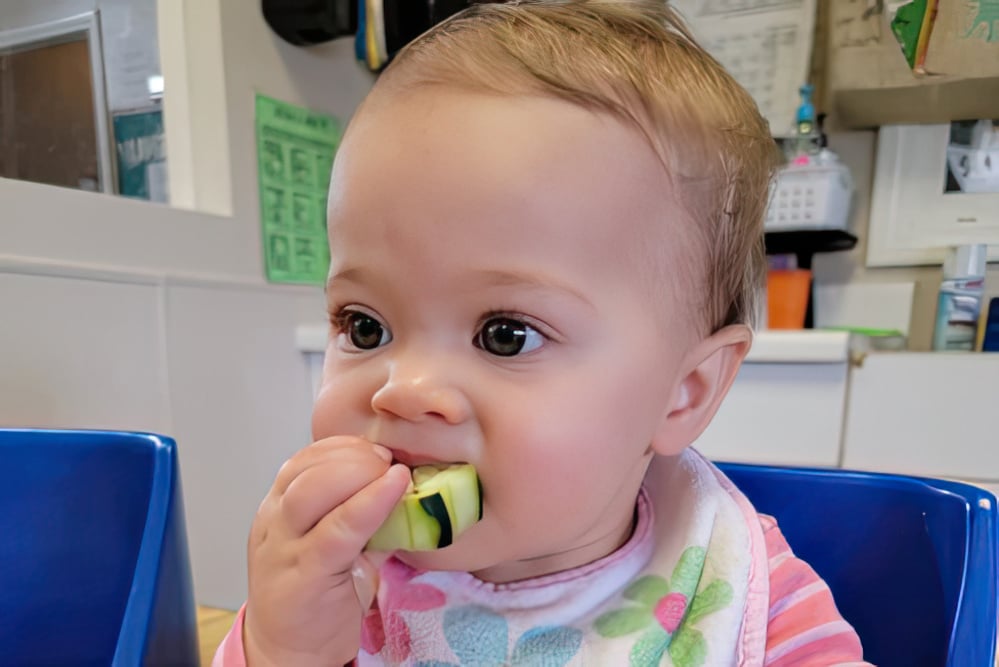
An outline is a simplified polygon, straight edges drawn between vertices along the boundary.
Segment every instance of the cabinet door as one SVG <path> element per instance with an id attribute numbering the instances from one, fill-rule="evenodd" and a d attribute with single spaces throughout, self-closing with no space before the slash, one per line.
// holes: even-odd
<path id="1" fill-rule="evenodd" d="M 746 363 L 714 420 L 695 445 L 707 457 L 717 460 L 789 465 L 835 467 L 839 464 L 848 364 L 844 360 L 836 363 Z"/>
<path id="2" fill-rule="evenodd" d="M 967 353 L 885 353 L 869 355 L 861 366 L 853 370 L 850 384 L 849 411 L 844 440 L 844 467 L 929 476 L 984 481 L 999 481 L 999 434 L 995 414 L 999 403 L 999 354 Z"/>

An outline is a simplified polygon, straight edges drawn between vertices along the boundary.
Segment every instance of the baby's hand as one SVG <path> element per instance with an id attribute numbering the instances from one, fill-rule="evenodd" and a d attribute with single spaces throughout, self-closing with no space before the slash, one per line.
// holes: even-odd
<path id="1" fill-rule="evenodd" d="M 358 652 L 362 617 L 372 599 L 365 600 L 363 609 L 351 575 L 367 542 L 387 517 L 410 483 L 409 469 L 401 465 L 392 466 L 388 450 L 358 438 L 339 436 L 321 440 L 301 450 L 283 465 L 255 517 L 248 544 L 249 586 L 243 641 L 249 667 L 312 665 L 344 665 L 354 659 Z"/>

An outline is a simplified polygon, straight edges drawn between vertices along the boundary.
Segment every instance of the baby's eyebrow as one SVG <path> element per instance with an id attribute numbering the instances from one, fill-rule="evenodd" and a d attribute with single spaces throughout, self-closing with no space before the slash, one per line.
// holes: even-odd
<path id="1" fill-rule="evenodd" d="M 324 292 L 328 292 L 332 285 L 337 282 L 363 282 L 364 270 L 358 267 L 350 267 L 341 270 L 334 274 L 331 274 L 324 285 Z"/>
<path id="2" fill-rule="evenodd" d="M 593 307 L 592 303 L 583 292 L 572 285 L 549 276 L 539 273 L 504 270 L 482 270 L 476 272 L 482 278 L 482 283 L 488 286 L 505 287 L 523 287 L 531 289 L 539 289 L 549 291 L 556 291 L 565 293 L 588 306 Z"/>
<path id="3" fill-rule="evenodd" d="M 594 308 L 592 303 L 583 292 L 568 283 L 542 273 L 497 269 L 474 270 L 477 280 L 473 282 L 478 287 L 514 287 L 527 289 L 559 292 L 569 296 L 589 307 Z M 363 283 L 368 276 L 368 272 L 362 267 L 347 267 L 331 275 L 327 281 L 324 289 L 327 293 L 334 284 L 344 282 Z"/>

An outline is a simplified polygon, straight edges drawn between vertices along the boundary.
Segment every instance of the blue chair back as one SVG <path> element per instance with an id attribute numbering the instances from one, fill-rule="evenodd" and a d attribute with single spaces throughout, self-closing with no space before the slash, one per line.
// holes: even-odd
<path id="1" fill-rule="evenodd" d="M 197 665 L 199 661 L 196 620 L 175 444 L 171 439 L 152 435 L 114 432 L 0 429 L 0 663 L 16 665 L 69 665 L 80 666 Z"/>
<path id="2" fill-rule="evenodd" d="M 722 464 L 721 468 L 762 513 L 774 516 L 795 554 L 810 564 L 829 585 L 842 615 L 859 632 L 867 660 L 882 667 L 993 667 L 997 621 L 997 514 L 995 497 L 983 489 L 960 483 L 881 474 Z"/>

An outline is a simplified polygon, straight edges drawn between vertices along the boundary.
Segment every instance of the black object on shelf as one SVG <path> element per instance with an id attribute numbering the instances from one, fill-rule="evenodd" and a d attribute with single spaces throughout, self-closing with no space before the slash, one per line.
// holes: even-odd
<path id="1" fill-rule="evenodd" d="M 383 0 L 383 8 L 382 19 L 384 27 L 386 47 L 390 59 L 408 43 L 438 23 L 466 8 L 471 4 L 471 0 Z"/>
<path id="2" fill-rule="evenodd" d="M 849 250 L 855 247 L 858 239 L 854 235 L 842 230 L 796 230 L 792 231 L 771 231 L 765 233 L 766 254 L 773 255 L 795 254 L 798 258 L 798 267 L 804 269 L 811 269 L 813 254 Z"/>
<path id="3" fill-rule="evenodd" d="M 811 270 L 814 254 L 851 250 L 856 246 L 858 240 L 856 236 L 843 230 L 820 230 L 765 231 L 765 246 L 767 255 L 796 255 L 798 269 Z M 804 328 L 809 329 L 814 328 L 814 278 L 810 285 Z"/>
<path id="4" fill-rule="evenodd" d="M 356 33 L 358 23 L 358 0 L 262 0 L 262 12 L 266 22 L 276 34 L 286 41 L 297 46 L 311 46 Z"/>
<path id="5" fill-rule="evenodd" d="M 262 12 L 266 22 L 276 34 L 286 41 L 297 46 L 312 46 L 342 37 L 354 36 L 359 26 L 360 10 L 358 0 L 261 0 Z M 390 59 L 409 42 L 433 26 L 470 5 L 473 0 L 382 0 L 382 11 L 378 18 L 380 22 L 377 30 L 384 33 L 386 51 Z"/>

